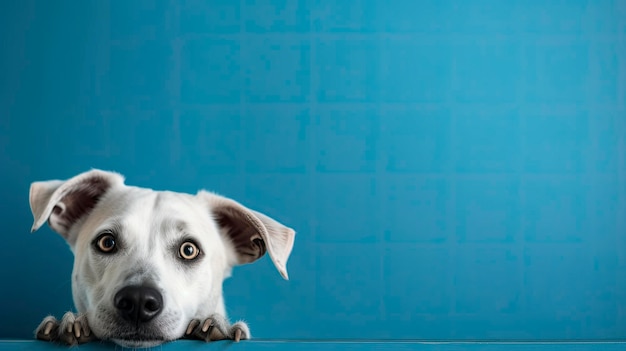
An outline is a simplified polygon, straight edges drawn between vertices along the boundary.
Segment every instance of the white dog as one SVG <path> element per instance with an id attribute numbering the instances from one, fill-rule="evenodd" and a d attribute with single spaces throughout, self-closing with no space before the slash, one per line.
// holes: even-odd
<path id="1" fill-rule="evenodd" d="M 147 347 L 182 338 L 197 339 L 206 341 L 229 339 L 237 341 L 250 338 L 249 327 L 243 322 L 230 324 L 227 319 L 222 292 L 223 280 L 229 277 L 233 266 L 253 262 L 267 253 L 284 279 L 288 279 L 286 264 L 294 244 L 295 234 L 293 230 L 262 214 L 251 210 L 232 200 L 203 190 L 194 195 L 127 186 L 120 174 L 93 169 L 65 181 L 54 180 L 32 183 L 30 189 L 30 205 L 34 217 L 33 232 L 46 223 L 67 241 L 74 255 L 74 266 L 71 280 L 74 303 L 78 313 L 67 312 L 59 322 L 51 316 L 45 318 L 35 332 L 38 339 L 73 345 L 97 339 L 109 340 L 126 347 Z"/>

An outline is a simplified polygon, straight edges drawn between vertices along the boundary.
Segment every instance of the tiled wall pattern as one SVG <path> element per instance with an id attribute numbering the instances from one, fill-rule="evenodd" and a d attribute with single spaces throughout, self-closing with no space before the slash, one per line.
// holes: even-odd
<path id="1" fill-rule="evenodd" d="M 0 4 L 2 51 L 0 58 L 0 217 L 5 233 L 0 256 L 2 282 L 0 337 L 27 337 L 46 313 L 60 314 L 71 308 L 70 285 L 71 255 L 62 240 L 47 229 L 31 235 L 27 194 L 30 181 L 68 177 L 95 166 L 125 173 L 129 184 L 192 192 L 203 186 L 233 197 L 296 228 L 299 234 L 289 265 L 291 281 L 283 282 L 268 260 L 237 269 L 225 286 L 230 317 L 247 319 L 258 338 L 461 339 L 626 339 L 626 2 L 603 0 L 540 1 L 452 0 L 226 0 L 48 1 L 25 0 Z"/>

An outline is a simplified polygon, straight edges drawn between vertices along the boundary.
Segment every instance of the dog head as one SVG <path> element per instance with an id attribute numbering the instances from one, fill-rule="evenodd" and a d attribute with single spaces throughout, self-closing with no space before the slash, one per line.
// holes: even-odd
<path id="1" fill-rule="evenodd" d="M 71 280 L 74 303 L 79 313 L 86 315 L 92 332 L 100 339 L 113 341 L 123 346 L 145 347 L 180 338 L 190 320 L 216 313 L 225 315 L 221 285 L 234 266 L 254 262 L 267 252 L 280 274 L 288 280 L 286 265 L 294 243 L 295 231 L 264 215 L 247 208 L 235 201 L 203 190 L 194 195 L 127 186 L 122 176 L 116 173 L 92 170 L 65 181 L 55 180 L 32 183 L 30 190 L 30 204 L 34 219 L 33 232 L 46 223 L 66 240 L 74 255 L 74 266 Z"/>

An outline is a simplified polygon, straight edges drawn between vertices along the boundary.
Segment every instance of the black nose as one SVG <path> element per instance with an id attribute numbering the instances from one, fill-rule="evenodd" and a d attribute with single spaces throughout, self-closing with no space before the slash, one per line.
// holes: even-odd
<path id="1" fill-rule="evenodd" d="M 114 298 L 114 305 L 123 319 L 134 324 L 139 324 L 147 322 L 154 318 L 161 312 L 163 304 L 162 295 L 154 288 L 142 286 L 129 286 L 118 291 Z"/>

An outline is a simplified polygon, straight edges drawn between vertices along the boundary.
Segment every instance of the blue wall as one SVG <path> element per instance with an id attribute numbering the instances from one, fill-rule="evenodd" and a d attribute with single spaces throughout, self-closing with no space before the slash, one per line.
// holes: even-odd
<path id="1" fill-rule="evenodd" d="M 0 2 L 0 185 L 3 240 L 0 250 L 0 338 L 28 338 L 44 314 L 71 310 L 70 275 L 72 257 L 63 240 L 48 229 L 29 235 L 32 220 L 27 199 L 30 181 L 68 177 L 93 167 L 125 173 L 128 184 L 190 192 L 204 187 L 226 194 L 297 229 L 299 235 L 289 264 L 290 282 L 283 281 L 267 260 L 237 269 L 225 288 L 231 317 L 248 319 L 257 338 L 532 339 L 626 339 L 626 1 L 373 0 L 73 1 L 22 0 Z"/>

